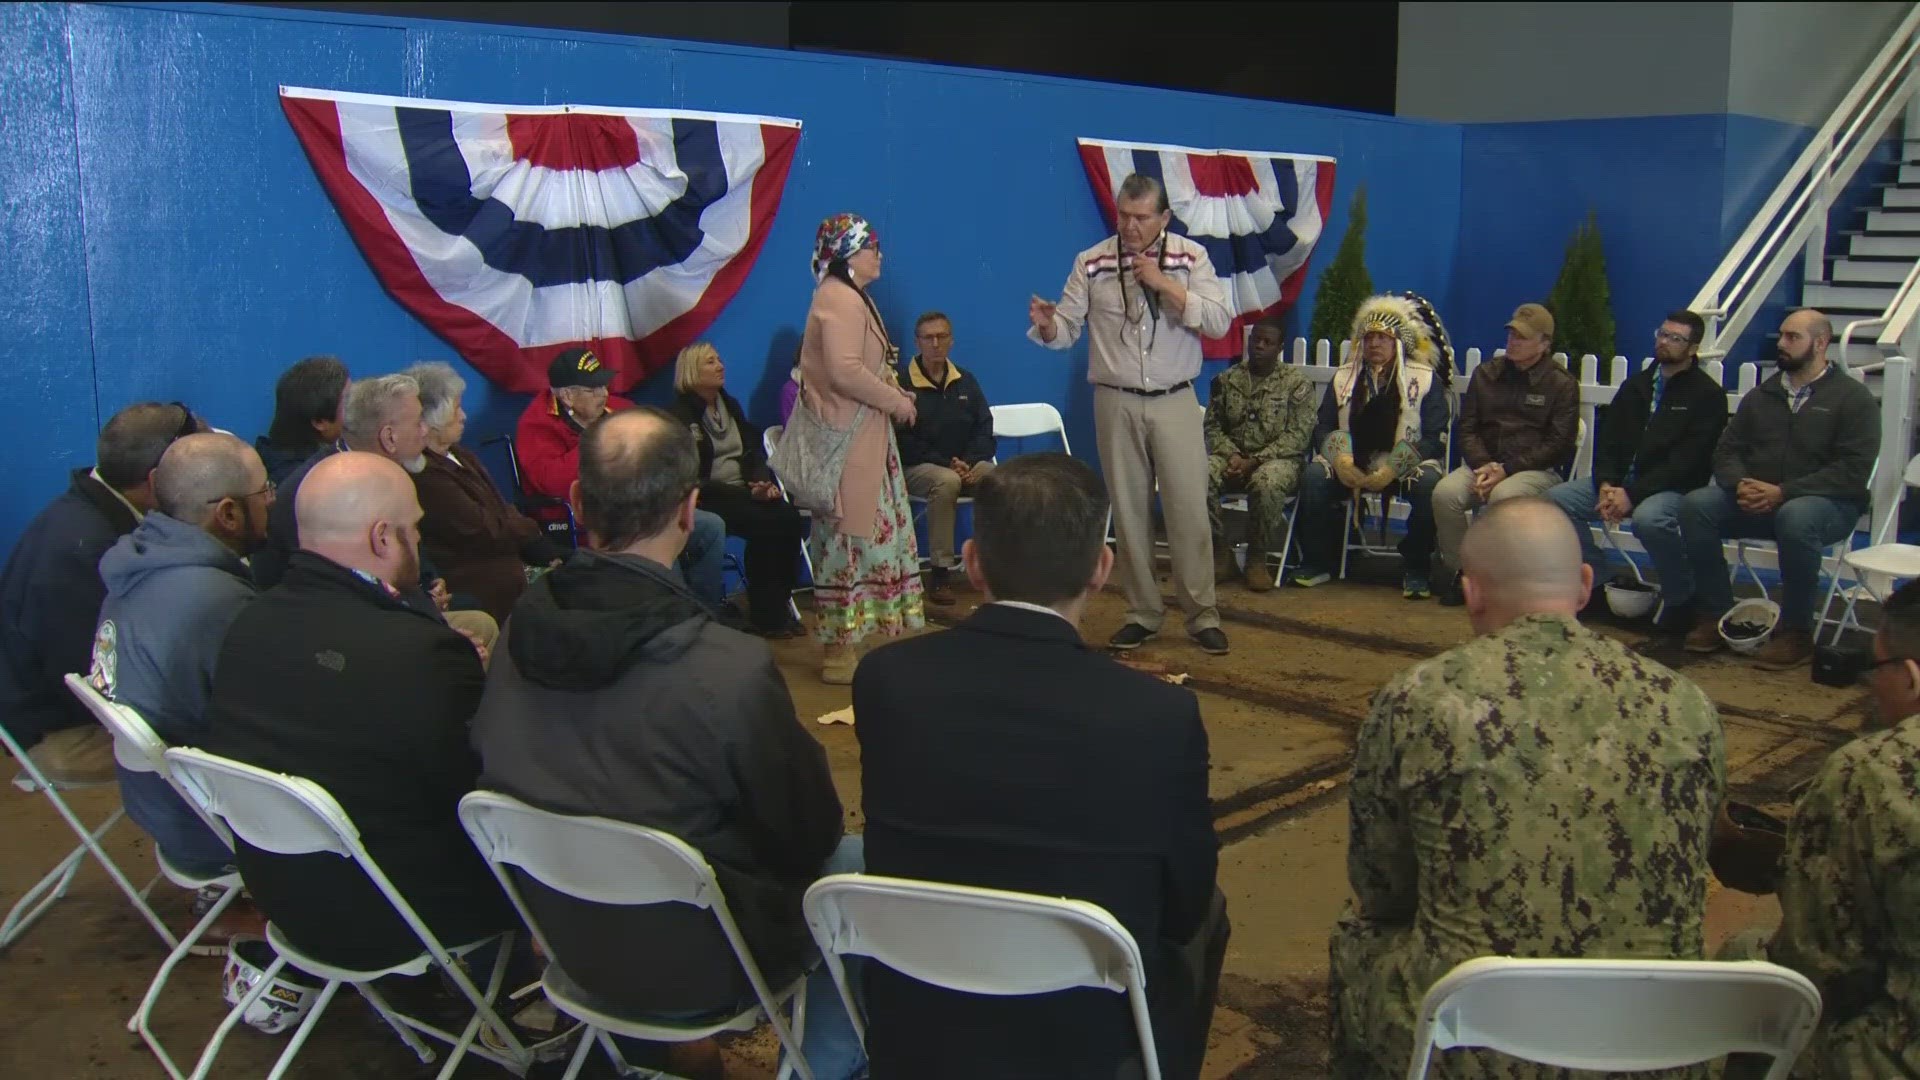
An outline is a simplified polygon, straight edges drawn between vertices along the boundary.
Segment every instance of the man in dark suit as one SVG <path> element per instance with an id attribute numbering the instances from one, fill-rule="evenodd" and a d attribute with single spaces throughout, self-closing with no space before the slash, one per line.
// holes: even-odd
<path id="1" fill-rule="evenodd" d="M 408 473 L 383 455 L 348 450 L 324 458 L 308 472 L 297 496 L 299 543 L 279 584 L 264 592 L 234 619 L 216 664 L 205 747 L 209 752 L 314 781 L 333 795 L 357 828 L 371 856 L 435 935 L 449 947 L 519 926 L 512 908 L 457 820 L 457 800 L 474 788 L 480 767 L 467 733 L 482 694 L 485 673 L 475 644 L 430 613 L 403 602 L 399 589 L 417 584 L 420 509 Z M 397 963 L 421 952 L 421 943 L 355 863 L 327 854 L 288 855 L 265 852 L 240 840 L 235 859 L 258 906 L 299 948 L 325 961 L 363 968 Z"/>
<path id="2" fill-rule="evenodd" d="M 1114 559 L 1103 542 L 1109 503 L 1103 485 L 1087 465 L 1060 454 L 1036 454 L 1001 465 L 977 486 L 974 537 L 962 548 L 966 574 L 990 600 L 956 629 L 883 647 L 861 663 L 852 689 L 862 756 L 867 868 L 871 873 L 1082 899 L 1103 906 L 1131 931 L 1146 960 L 1148 992 L 1164 1076 L 1189 1079 L 1199 1074 L 1227 932 L 1224 901 L 1214 887 L 1218 851 L 1209 808 L 1207 739 L 1194 694 L 1123 666 L 1085 644 L 1076 628 L 1088 596 L 1103 587 Z M 873 964 L 868 967 L 869 1057 L 876 1080 L 954 1077 L 1112 1078 L 1140 1075 L 1137 1045 L 1125 1000 L 1104 990 L 1081 989 L 1035 998 L 990 998 L 940 991 Z"/>

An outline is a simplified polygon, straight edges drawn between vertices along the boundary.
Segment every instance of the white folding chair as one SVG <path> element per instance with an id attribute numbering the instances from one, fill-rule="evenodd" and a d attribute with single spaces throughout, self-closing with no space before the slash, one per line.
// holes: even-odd
<path id="1" fill-rule="evenodd" d="M 101 840 L 124 818 L 124 808 L 117 805 L 99 825 L 89 829 L 60 793 L 116 785 L 118 779 L 84 782 L 50 780 L 1 723 L 0 742 L 22 770 L 11 783 L 21 791 L 43 793 L 79 839 L 81 843 L 17 900 L 0 923 L 0 950 L 9 946 L 56 901 L 65 895 L 84 860 L 90 853 L 170 950 L 176 948 L 180 941 L 151 908 L 146 898 L 159 879 L 158 873 L 143 888 L 137 889 L 101 846 Z"/>
<path id="2" fill-rule="evenodd" d="M 1015 438 L 1021 439 L 1051 435 L 1058 436 L 1063 452 L 1071 456 L 1071 450 L 1061 415 L 1055 407 L 1046 403 L 1018 403 L 989 406 L 996 439 Z"/>
<path id="3" fill-rule="evenodd" d="M 1872 544 L 1863 549 L 1841 551 L 1816 627 L 1834 622 L 1832 645 L 1837 645 L 1847 628 L 1867 629 L 1858 621 L 1856 607 L 1862 593 L 1877 604 L 1884 604 L 1887 597 L 1874 583 L 1881 578 L 1886 580 L 1888 594 L 1894 580 L 1920 577 L 1920 546 L 1900 543 L 1896 540 L 1901 507 L 1908 489 L 1920 486 L 1920 455 L 1915 455 L 1906 467 L 1900 494 Z M 1836 596 L 1844 591 L 1846 607 L 1838 620 L 1830 620 L 1829 615 Z M 1841 590 L 1841 575 L 1851 572 L 1857 585 Z"/>
<path id="4" fill-rule="evenodd" d="M 559 1010 L 587 1026 L 563 1080 L 574 1080 L 597 1042 L 623 1072 L 628 1068 L 609 1035 L 669 1042 L 697 1041 L 723 1031 L 752 1031 L 764 1016 L 786 1051 L 778 1077 L 795 1072 L 804 1080 L 813 1077 L 800 1049 L 804 1029 L 805 973 L 774 993 L 769 988 L 733 918 L 709 864 L 700 853 L 669 833 L 607 818 L 563 815 L 541 810 L 499 792 L 475 791 L 462 798 L 458 812 L 464 827 L 550 960 L 541 984 L 549 1000 Z M 677 902 L 712 911 L 756 994 L 757 1004 L 724 1019 L 689 1021 L 612 1015 L 582 1003 L 580 990 L 562 970 L 507 867 L 515 867 L 556 892 L 598 904 L 634 907 Z M 790 1002 L 793 1017 L 791 1030 L 781 1017 L 780 1006 Z"/>
<path id="5" fill-rule="evenodd" d="M 433 1062 L 436 1053 L 414 1033 L 426 1034 L 452 1047 L 438 1078 L 448 1080 L 468 1052 L 485 1058 L 520 1076 L 525 1074 L 531 1056 L 492 1008 L 505 976 L 514 936 L 510 931 L 448 949 L 438 940 L 365 849 L 356 827 L 329 792 L 310 780 L 272 772 L 191 748 L 175 747 L 164 755 L 175 781 L 191 800 L 253 847 L 277 854 L 330 854 L 354 861 L 419 938 L 424 950 L 408 961 L 378 969 L 345 968 L 313 958 L 290 944 L 276 926 L 268 922 L 267 939 L 277 955 L 264 974 L 220 1023 L 193 1073 L 193 1080 L 204 1079 L 228 1033 L 289 962 L 327 982 L 269 1075 L 269 1080 L 282 1078 L 342 983 L 353 986 L 424 1064 Z M 393 1010 L 371 982 L 386 975 L 418 976 L 438 966 L 476 1008 L 460 1035 L 452 1034 Z M 455 959 L 497 943 L 496 958 L 484 995 Z M 483 1023 L 492 1028 L 508 1049 L 504 1057 L 475 1042 Z"/>
<path id="6" fill-rule="evenodd" d="M 1365 494 L 1351 500 L 1348 509 L 1338 577 L 1342 580 L 1346 579 L 1350 555 L 1355 552 L 1370 556 L 1397 554 L 1397 549 L 1386 544 L 1392 500 L 1407 501 L 1399 493 L 1396 486 L 1390 486 L 1386 491 Z M 1366 529 L 1366 519 L 1369 505 L 1375 508 L 1381 540 L 1377 545 L 1368 541 Z M 1447 429 L 1442 431 L 1441 476 L 1447 475 L 1447 463 L 1451 455 L 1451 420 Z"/>
<path id="7" fill-rule="evenodd" d="M 166 745 L 137 711 L 125 704 L 109 701 L 81 676 L 68 673 L 65 683 L 114 737 L 116 761 L 131 772 L 159 774 L 231 848 L 231 836 L 223 824 L 208 815 L 181 789 L 165 760 Z M 173 1080 L 183 1080 L 183 1074 L 150 1030 L 150 1013 L 175 966 L 190 953 L 205 932 L 241 893 L 242 883 L 237 871 L 214 875 L 195 874 L 170 862 L 156 842 L 154 852 L 162 876 L 179 888 L 196 891 L 213 886 L 223 890 L 194 927 L 178 942 L 159 969 L 127 1027 L 141 1036 Z"/>
<path id="8" fill-rule="evenodd" d="M 1146 1002 L 1144 962 L 1132 935 L 1105 909 L 1087 902 L 1006 891 L 861 874 L 835 874 L 816 881 L 804 895 L 803 912 L 857 1032 L 865 1043 L 867 1022 L 855 1003 L 841 956 L 868 956 L 914 980 L 959 992 L 995 996 L 1028 996 L 1086 987 L 1126 994 L 1135 1024 L 1146 1080 L 1159 1080 L 1160 1072 L 1153 1029 Z"/>
<path id="9" fill-rule="evenodd" d="M 1537 959 L 1482 957 L 1458 965 L 1429 989 L 1421 1005 L 1407 1079 L 1425 1078 L 1434 1049 L 1487 1048 L 1535 1063 L 1573 1069 L 1632 1072 L 1682 1067 L 1732 1053 L 1767 1054 L 1774 1059 L 1766 1080 L 1783 1080 L 1813 1032 L 1822 1005 L 1816 988 L 1801 974 L 1767 962 Z"/>
<path id="10" fill-rule="evenodd" d="M 767 456 L 771 457 L 784 429 L 784 425 L 774 425 L 763 429 L 763 449 Z M 806 543 L 803 541 L 800 547 L 800 555 L 807 572 L 808 584 L 806 588 L 809 592 L 815 579 L 814 569 Z M 810 530 L 812 526 L 812 514 L 808 509 L 796 507 Z M 773 476 L 783 498 L 787 498 L 788 494 L 781 479 L 769 467 L 769 471 Z M 789 603 L 790 612 L 796 620 L 800 620 L 800 612 L 796 602 L 790 594 Z M 796 594 L 803 590 L 795 589 Z"/>

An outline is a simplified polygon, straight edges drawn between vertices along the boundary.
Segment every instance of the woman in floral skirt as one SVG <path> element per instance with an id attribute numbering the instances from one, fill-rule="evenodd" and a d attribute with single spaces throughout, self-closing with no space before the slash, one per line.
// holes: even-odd
<path id="1" fill-rule="evenodd" d="M 881 259 L 877 236 L 865 218 L 843 213 L 825 220 L 818 230 L 812 264 L 817 283 L 801 347 L 800 399 L 828 425 L 841 430 L 856 422 L 832 514 L 816 513 L 808 545 L 813 567 L 817 632 L 825 647 L 821 680 L 833 684 L 850 684 L 858 661 L 857 644 L 872 636 L 894 637 L 924 625 L 925 615 L 912 517 L 892 423 L 911 423 L 915 417 L 914 398 L 896 384 L 893 367 L 898 355 L 865 288 L 880 275 Z"/>

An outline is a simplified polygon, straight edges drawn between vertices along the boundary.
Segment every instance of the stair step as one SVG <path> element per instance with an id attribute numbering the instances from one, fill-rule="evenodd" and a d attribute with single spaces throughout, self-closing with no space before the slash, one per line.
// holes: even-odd
<path id="1" fill-rule="evenodd" d="M 1920 164 L 1902 164 L 1898 176 L 1898 182 L 1902 184 L 1920 183 Z"/>
<path id="2" fill-rule="evenodd" d="M 1889 187 L 1882 190 L 1882 207 L 1889 209 L 1920 209 L 1920 187 Z"/>
<path id="3" fill-rule="evenodd" d="M 1869 233 L 1920 233 L 1920 210 L 1870 210 L 1867 214 L 1866 229 Z"/>
<path id="4" fill-rule="evenodd" d="M 1897 284 L 1877 285 L 1841 285 L 1815 282 L 1804 285 L 1803 304 L 1824 310 L 1833 309 L 1869 309 L 1879 312 L 1891 304 L 1897 291 Z"/>
<path id="5" fill-rule="evenodd" d="M 1848 253 L 1853 256 L 1875 256 L 1920 259 L 1920 236 L 1853 234 L 1850 239 Z"/>
<path id="6" fill-rule="evenodd" d="M 1830 280 L 1837 283 L 1883 283 L 1897 285 L 1903 282 L 1912 269 L 1911 261 L 1879 260 L 1864 260 L 1843 258 L 1831 260 Z"/>

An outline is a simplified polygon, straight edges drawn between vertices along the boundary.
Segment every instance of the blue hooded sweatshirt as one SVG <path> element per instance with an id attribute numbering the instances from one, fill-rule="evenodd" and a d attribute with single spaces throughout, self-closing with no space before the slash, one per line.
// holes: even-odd
<path id="1" fill-rule="evenodd" d="M 203 529 L 151 511 L 134 531 L 120 539 L 100 560 L 99 571 L 108 591 L 94 645 L 94 673 L 110 698 L 134 708 L 168 745 L 199 745 L 205 732 L 205 714 L 218 654 L 230 623 L 256 593 L 246 566 L 234 552 Z"/>

